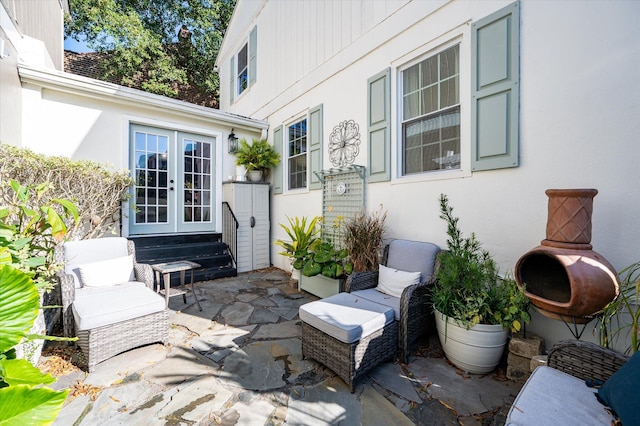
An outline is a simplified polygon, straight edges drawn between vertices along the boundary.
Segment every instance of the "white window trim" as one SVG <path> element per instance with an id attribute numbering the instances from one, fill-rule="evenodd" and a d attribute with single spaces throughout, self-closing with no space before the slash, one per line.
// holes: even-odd
<path id="1" fill-rule="evenodd" d="M 470 40 L 471 36 L 470 25 L 465 24 L 425 44 L 419 49 L 415 50 L 393 62 L 391 79 L 397 83 L 392 88 L 393 101 L 391 109 L 393 119 L 392 126 L 392 177 L 391 184 L 401 184 L 428 181 L 465 178 L 471 176 L 471 119 L 470 115 L 471 105 L 471 47 Z M 402 162 L 403 158 L 402 145 L 402 121 L 403 89 L 402 72 L 412 66 L 427 58 L 437 54 L 457 44 L 460 46 L 459 56 L 460 75 L 459 79 L 460 103 L 460 150 L 461 160 L 459 169 L 433 171 L 402 175 Z"/>
<path id="2" fill-rule="evenodd" d="M 283 123 L 283 153 L 281 161 L 283 162 L 283 194 L 301 194 L 310 192 L 309 186 L 310 184 L 310 175 L 309 177 L 310 170 L 309 147 L 308 137 L 309 115 L 308 109 L 305 113 L 296 116 Z M 307 123 L 307 141 L 306 162 L 306 185 L 302 188 L 289 189 L 289 126 L 301 121 L 306 119 Z"/>

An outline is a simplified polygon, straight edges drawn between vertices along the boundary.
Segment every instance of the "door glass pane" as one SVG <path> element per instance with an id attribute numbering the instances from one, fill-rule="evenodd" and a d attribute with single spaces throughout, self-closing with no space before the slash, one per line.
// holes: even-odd
<path id="1" fill-rule="evenodd" d="M 135 141 L 135 156 L 136 162 L 135 166 L 136 186 L 135 191 L 136 197 L 135 201 L 137 210 L 135 217 L 135 224 L 154 224 L 167 223 L 167 175 L 166 171 L 168 166 L 168 140 L 167 136 L 137 130 L 134 137 Z M 162 210 L 158 208 L 164 206 Z"/>
<path id="2" fill-rule="evenodd" d="M 210 189 L 212 176 L 211 175 L 211 156 L 212 150 L 211 143 L 184 138 L 183 143 L 184 167 L 183 172 L 184 189 L 183 194 L 183 222 L 188 223 L 196 223 L 209 222 L 210 218 L 208 214 L 203 214 L 202 206 L 210 207 L 210 196 L 205 197 L 202 189 Z"/>

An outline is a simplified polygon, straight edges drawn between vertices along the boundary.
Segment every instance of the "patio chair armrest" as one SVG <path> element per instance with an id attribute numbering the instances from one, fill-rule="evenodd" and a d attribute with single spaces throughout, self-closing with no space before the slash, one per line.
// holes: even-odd
<path id="1" fill-rule="evenodd" d="M 350 275 L 348 277 L 345 283 L 345 291 L 349 293 L 354 291 L 367 289 L 376 287 L 378 283 L 378 270 L 372 271 L 354 272 Z"/>
<path id="2" fill-rule="evenodd" d="M 399 334 L 400 356 L 400 361 L 407 364 L 410 344 L 431 324 L 428 320 L 431 310 L 429 305 L 431 280 L 406 287 L 401 294 L 400 305 Z"/>
<path id="3" fill-rule="evenodd" d="M 629 357 L 612 350 L 602 347 L 590 342 L 573 340 L 566 340 L 557 343 L 549 350 L 548 361 L 548 366 L 564 372 L 580 379 L 585 380 L 599 380 L 604 382 L 618 370 L 621 366 L 625 364 Z"/>
<path id="4" fill-rule="evenodd" d="M 67 337 L 73 337 L 75 328 L 73 315 L 72 313 L 71 306 L 75 298 L 75 281 L 73 276 L 62 271 L 58 271 L 56 274 L 56 279 L 60 287 L 60 291 L 62 303 L 62 316 L 64 336 Z"/>
<path id="5" fill-rule="evenodd" d="M 146 286 L 152 290 L 154 289 L 154 277 L 152 267 L 148 264 L 138 263 L 134 263 L 134 270 L 135 276 L 137 281 L 144 282 Z"/>

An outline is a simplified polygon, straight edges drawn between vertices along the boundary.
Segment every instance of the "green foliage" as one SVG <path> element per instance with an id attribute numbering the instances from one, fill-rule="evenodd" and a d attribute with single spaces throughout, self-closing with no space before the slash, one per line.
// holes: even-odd
<path id="1" fill-rule="evenodd" d="M 608 347 L 620 338 L 628 339 L 630 345 L 625 349 L 625 353 L 631 354 L 640 351 L 640 262 L 637 262 L 621 270 L 618 275 L 619 293 L 616 299 L 608 304 L 603 310 L 601 314 L 598 318 L 598 324 L 599 338 L 601 345 Z"/>
<path id="2" fill-rule="evenodd" d="M 78 214 L 76 206 L 67 199 L 51 199 L 46 202 L 45 195 L 50 189 L 52 185 L 46 183 L 28 186 L 23 186 L 14 180 L 10 180 L 7 187 L 1 189 L 6 192 L 4 199 L 10 202 L 6 205 L 0 207 L 0 264 L 8 264 L 22 271 L 35 281 L 38 286 L 48 289 L 53 286 L 53 277 L 57 269 L 54 264 L 53 255 L 55 245 L 62 241 L 67 232 L 67 226 L 64 219 L 69 217 L 76 226 L 78 222 Z"/>
<path id="3" fill-rule="evenodd" d="M 188 0 L 70 0 L 70 14 L 65 20 L 65 36 L 88 43 L 89 48 L 108 53 L 102 67 L 103 79 L 120 81 L 122 85 L 133 86 L 135 82 L 144 81 L 143 89 L 161 95 L 176 96 L 176 82 L 193 84 L 218 97 L 219 81 L 213 66 L 236 0 L 216 0 L 212 1 Z"/>
<path id="4" fill-rule="evenodd" d="M 41 336 L 27 336 L 35 320 L 39 309 L 39 297 L 37 288 L 28 275 L 8 265 L 0 265 L 0 272 L 0 338 L 0 425 L 18 424 L 23 425 L 43 425 L 50 424 L 54 421 L 66 398 L 68 390 L 56 391 L 43 385 L 52 384 L 56 380 L 50 375 L 42 373 L 28 361 L 21 359 L 15 359 L 15 346 L 25 339 L 37 338 Z"/>
<path id="5" fill-rule="evenodd" d="M 76 227 L 72 216 L 65 218 L 69 238 L 84 239 L 99 237 L 110 231 L 114 232 L 117 228 L 122 202 L 128 198 L 128 188 L 134 183 L 129 171 L 114 171 L 102 164 L 86 160 L 75 161 L 64 157 L 51 157 L 34 153 L 30 150 L 0 143 L 0 181 L 15 180 L 26 186 L 36 186 L 49 181 L 49 189 L 39 197 L 32 197 L 27 201 L 26 208 L 37 209 L 39 203 L 47 203 L 56 199 L 64 199 L 72 201 L 77 207 L 80 225 Z M 13 203 L 13 192 L 6 186 L 0 186 L 0 204 L 9 205 Z"/>
<path id="6" fill-rule="evenodd" d="M 529 302 L 524 293 L 512 278 L 500 278 L 495 264 L 488 251 L 483 249 L 473 233 L 468 237 L 464 237 L 458 226 L 458 218 L 453 216 L 453 208 L 449 206 L 447 195 L 442 194 L 440 198 L 440 216 L 447 224 L 448 250 L 440 253 L 438 257 L 437 280 L 432 289 L 432 297 L 434 308 L 448 317 L 453 318 L 468 328 L 480 323 L 489 324 L 500 324 L 505 328 L 517 331 L 530 320 L 528 310 Z"/>
<path id="7" fill-rule="evenodd" d="M 320 238 L 318 237 L 320 230 L 317 226 L 318 217 L 314 217 L 307 226 L 307 217 L 297 218 L 292 219 L 288 216 L 289 227 L 283 224 L 280 225 L 288 235 L 292 242 L 277 240 L 275 244 L 285 249 L 278 254 L 292 258 L 294 269 L 302 269 L 305 257 L 308 255 L 308 249 Z"/>
<path id="8" fill-rule="evenodd" d="M 321 274 L 330 278 L 341 278 L 353 272 L 353 264 L 348 261 L 348 250 L 335 247 L 330 240 L 323 241 L 319 240 L 310 248 L 308 255 L 306 256 L 302 270 L 303 276 L 313 276 Z"/>
<path id="9" fill-rule="evenodd" d="M 270 169 L 276 167 L 280 161 L 280 154 L 276 152 L 274 148 L 264 139 L 260 140 L 254 139 L 250 145 L 244 138 L 240 142 L 238 151 L 236 154 L 236 164 L 245 166 L 248 171 Z"/>
<path id="10" fill-rule="evenodd" d="M 331 226 L 331 230 L 322 235 L 322 237 L 309 246 L 308 254 L 303 259 L 303 264 L 301 273 L 305 276 L 314 276 L 320 274 L 330 278 L 341 278 L 353 272 L 353 264 L 350 260 L 348 250 L 342 246 L 342 229 L 344 222 L 344 216 L 337 216 Z M 319 220 L 324 223 L 324 217 Z"/>
<path id="11" fill-rule="evenodd" d="M 343 235 L 344 239 L 343 243 L 348 252 L 355 271 L 368 271 L 377 270 L 379 264 L 381 251 L 384 235 L 386 231 L 385 222 L 387 213 L 381 213 L 380 211 L 370 215 L 363 211 L 351 218 L 345 220 Z"/>

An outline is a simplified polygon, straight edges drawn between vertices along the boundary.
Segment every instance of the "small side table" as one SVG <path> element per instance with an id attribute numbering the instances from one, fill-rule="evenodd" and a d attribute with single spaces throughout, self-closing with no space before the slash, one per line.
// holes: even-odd
<path id="1" fill-rule="evenodd" d="M 154 271 L 157 285 L 157 292 L 164 295 L 165 299 L 166 307 L 168 307 L 169 299 L 171 297 L 182 295 L 184 303 L 186 303 L 186 294 L 189 290 L 185 286 L 185 271 L 191 271 L 191 290 L 199 310 L 202 311 L 194 287 L 194 270 L 201 267 L 201 265 L 197 263 L 189 261 L 178 261 L 151 265 L 151 266 Z M 170 282 L 170 274 L 174 272 L 180 272 L 180 287 L 171 288 Z M 160 274 L 163 275 L 164 289 L 161 289 Z"/>

